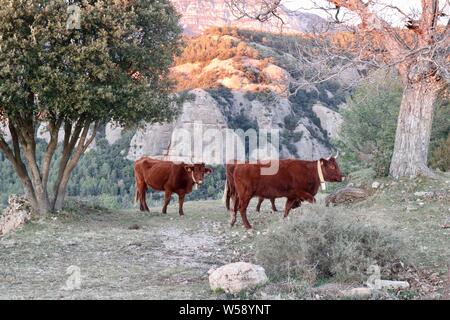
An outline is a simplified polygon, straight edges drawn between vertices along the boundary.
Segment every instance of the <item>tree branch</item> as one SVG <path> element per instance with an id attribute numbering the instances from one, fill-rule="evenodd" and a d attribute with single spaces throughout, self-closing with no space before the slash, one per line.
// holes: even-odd
<path id="1" fill-rule="evenodd" d="M 47 189 L 49 173 L 50 173 L 50 166 L 55 152 L 58 144 L 59 130 L 62 124 L 62 118 L 57 120 L 50 120 L 48 124 L 48 131 L 50 135 L 50 140 L 47 146 L 46 151 L 43 158 L 42 167 L 42 175 L 43 185 L 45 189 Z"/>

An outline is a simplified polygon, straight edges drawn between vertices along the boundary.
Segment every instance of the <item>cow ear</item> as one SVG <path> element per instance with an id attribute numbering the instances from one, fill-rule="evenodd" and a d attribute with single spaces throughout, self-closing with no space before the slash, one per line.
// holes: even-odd
<path id="1" fill-rule="evenodd" d="M 208 173 L 210 174 L 211 173 L 213 172 L 213 169 L 208 167 L 206 168 L 205 169 L 205 173 L 209 174 Z"/>
<path id="2" fill-rule="evenodd" d="M 190 173 L 192 171 L 192 167 L 190 166 L 186 166 L 184 167 L 186 171 Z"/>

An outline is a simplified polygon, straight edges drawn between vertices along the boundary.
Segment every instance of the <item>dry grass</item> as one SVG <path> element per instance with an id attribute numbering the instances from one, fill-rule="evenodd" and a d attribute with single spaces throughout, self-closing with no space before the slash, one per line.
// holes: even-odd
<path id="1" fill-rule="evenodd" d="M 178 217 L 176 201 L 170 206 L 168 215 L 159 214 L 160 208 L 154 208 L 149 215 L 134 211 L 111 211 L 82 205 L 56 217 L 52 216 L 27 224 L 24 228 L 0 238 L 0 298 L 100 299 L 216 299 L 224 296 L 210 291 L 207 272 L 210 268 L 237 261 L 257 262 L 256 248 L 266 243 L 268 252 L 276 248 L 283 248 L 285 238 L 290 248 L 266 260 L 265 266 L 271 275 L 280 276 L 277 280 L 242 297 L 254 299 L 265 298 L 338 298 L 334 293 L 343 288 L 362 285 L 366 278 L 364 267 L 373 260 L 382 265 L 405 255 L 410 258 L 410 262 L 418 271 L 409 268 L 403 277 L 414 285 L 411 290 L 388 298 L 423 298 L 429 293 L 435 298 L 434 291 L 442 295 L 450 258 L 450 230 L 441 227 L 450 216 L 450 177 L 443 177 L 437 181 L 421 179 L 394 182 L 387 179 L 378 180 L 384 186 L 367 200 L 347 207 L 324 208 L 324 194 L 318 194 L 318 204 L 305 205 L 291 213 L 289 219 L 282 219 L 281 213 L 270 213 L 270 202 L 264 201 L 261 214 L 254 212 L 255 202 L 250 203 L 249 217 L 254 228 L 252 233 L 245 232 L 239 218 L 237 227 L 229 228 L 229 217 L 221 201 L 206 201 L 186 202 L 185 218 Z M 67 278 L 65 271 L 70 264 L 81 267 L 82 281 L 81 290 L 65 291 L 61 289 Z M 290 270 L 286 273 L 286 260 L 308 265 L 311 274 L 297 269 L 298 276 Z M 383 270 L 384 278 L 398 278 L 401 274 L 389 273 L 387 266 Z M 394 243 L 396 238 L 405 240 L 405 248 Z M 285 200 L 278 199 L 277 206 L 281 210 Z M 429 192 L 417 197 L 416 192 Z M 308 253 L 298 258 L 294 258 L 301 253 Z"/>

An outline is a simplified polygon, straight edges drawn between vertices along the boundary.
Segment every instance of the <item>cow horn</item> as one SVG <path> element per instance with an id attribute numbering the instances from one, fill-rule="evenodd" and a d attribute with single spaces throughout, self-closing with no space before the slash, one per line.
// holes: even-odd
<path id="1" fill-rule="evenodd" d="M 338 158 L 339 154 L 339 150 L 337 150 L 337 152 L 335 156 L 334 157 L 336 160 Z"/>

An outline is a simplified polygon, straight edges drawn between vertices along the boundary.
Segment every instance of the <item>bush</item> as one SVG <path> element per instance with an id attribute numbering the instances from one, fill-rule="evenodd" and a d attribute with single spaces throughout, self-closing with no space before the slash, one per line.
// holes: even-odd
<path id="1" fill-rule="evenodd" d="M 356 89 L 352 96 L 347 102 L 348 106 L 342 113 L 344 121 L 338 142 L 339 148 L 345 152 L 344 159 L 347 171 L 352 171 L 368 167 L 373 168 L 378 176 L 384 176 L 388 174 L 390 162 L 392 155 L 394 144 L 396 126 L 402 95 L 402 87 L 399 81 L 393 75 L 387 75 L 377 74 L 374 81 L 365 81 Z"/>
<path id="2" fill-rule="evenodd" d="M 342 112 L 344 122 L 339 137 L 335 143 L 339 149 L 344 153 L 340 163 L 343 171 L 348 173 L 364 168 L 373 168 L 378 176 L 388 176 L 394 145 L 398 115 L 402 97 L 403 86 L 397 78 L 391 74 L 376 73 L 369 79 L 364 81 L 355 90 L 347 102 L 347 107 Z M 430 148 L 431 154 L 437 146 L 437 142 L 446 137 L 450 130 L 450 108 L 445 104 L 449 101 L 439 101 L 436 106 Z"/>
<path id="3" fill-rule="evenodd" d="M 256 256 L 258 263 L 263 265 L 271 279 L 275 281 L 282 281 L 288 279 L 296 279 L 311 283 L 332 278 L 338 281 L 356 281 L 360 282 L 366 280 L 365 272 L 369 265 L 376 263 L 381 267 L 387 266 L 402 257 L 403 243 L 388 230 L 355 221 L 338 209 L 311 207 L 308 212 L 299 217 L 294 217 L 293 221 L 271 231 L 267 237 L 257 243 Z"/>
<path id="4" fill-rule="evenodd" d="M 450 133 L 447 138 L 448 139 L 443 139 L 438 142 L 437 145 L 433 151 L 431 156 L 430 163 L 433 168 L 438 168 L 443 171 L 450 171 Z"/>

